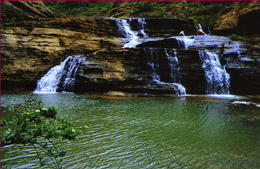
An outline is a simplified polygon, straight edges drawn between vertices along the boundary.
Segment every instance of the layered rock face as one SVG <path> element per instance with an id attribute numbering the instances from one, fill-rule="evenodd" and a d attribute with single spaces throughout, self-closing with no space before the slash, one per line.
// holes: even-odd
<path id="1" fill-rule="evenodd" d="M 218 61 L 213 59 L 212 63 L 207 68 L 203 68 L 202 53 L 204 52 L 216 56 L 219 60 L 222 69 L 224 69 L 229 76 L 229 94 L 260 94 L 260 82 L 257 80 L 260 75 L 260 68 L 259 50 L 237 42 L 225 37 L 213 36 L 189 36 L 194 41 L 188 47 L 177 41 L 183 37 L 173 37 L 160 40 L 150 39 L 145 40 L 140 46 L 132 49 L 115 49 L 99 51 L 87 57 L 86 62 L 81 66 L 77 76 L 77 85 L 79 85 L 79 90 L 85 90 L 86 92 L 97 91 L 107 92 L 113 90 L 136 93 L 159 94 L 177 94 L 173 86 L 161 85 L 156 82 L 157 75 L 161 82 L 170 84 L 173 82 L 181 83 L 186 89 L 186 93 L 193 94 L 205 94 L 208 85 L 205 75 L 205 70 L 216 69 L 218 74 L 219 67 L 214 68 Z M 176 42 L 163 48 L 164 41 L 169 42 Z M 210 72 L 214 76 L 219 76 L 214 72 Z M 154 73 L 156 70 L 156 75 Z"/>
<path id="2" fill-rule="evenodd" d="M 117 38 L 110 37 L 106 35 L 112 35 L 117 33 L 115 21 L 109 19 L 99 18 L 68 18 L 62 19 L 54 19 L 47 21 L 25 21 L 17 22 L 15 27 L 9 28 L 2 31 L 2 60 L 2 85 L 4 88 L 11 85 L 15 86 L 19 83 L 24 86 L 31 88 L 36 85 L 36 81 L 47 72 L 47 70 L 63 61 L 67 57 L 71 55 L 79 55 L 106 48 L 119 47 L 121 43 Z"/>
<path id="3" fill-rule="evenodd" d="M 1 9 L 2 13 L 4 11 L 10 17 L 15 17 L 17 21 L 18 19 L 19 21 L 23 20 L 39 20 L 43 18 L 53 18 L 54 16 L 54 14 L 42 3 L 44 2 L 30 1 L 14 1 L 10 2 L 6 1 L 2 3 L 1 4 Z"/>
<path id="4" fill-rule="evenodd" d="M 253 34 L 259 34 L 260 32 L 259 28 L 260 24 L 258 20 L 259 20 L 260 14 L 260 2 L 258 1 L 254 1 L 250 2 L 236 2 L 230 7 L 224 10 L 214 27 L 214 31 L 219 34 L 228 34 L 232 33 L 248 35 Z"/>
<path id="5" fill-rule="evenodd" d="M 185 86 L 187 94 L 206 94 L 208 89 L 215 88 L 215 91 L 220 91 L 221 84 L 215 84 L 214 80 L 219 81 L 213 78 L 212 84 L 209 84 L 209 78 L 214 76 L 206 77 L 205 73 L 210 74 L 212 69 L 222 72 L 224 80 L 221 83 L 226 81 L 231 82 L 223 85 L 229 88 L 230 93 L 235 94 L 260 94 L 259 70 L 260 64 L 259 54 L 260 50 L 234 41 L 228 38 L 216 36 L 196 35 L 196 28 L 193 21 L 181 19 L 147 19 L 133 18 L 124 20 L 127 25 L 120 25 L 121 20 L 112 18 L 83 18 L 69 17 L 65 18 L 41 19 L 37 21 L 29 20 L 22 20 L 16 23 L 15 27 L 9 28 L 2 31 L 2 54 L 1 58 L 2 64 L 1 74 L 2 90 L 17 87 L 21 88 L 24 87 L 30 90 L 35 90 L 37 81 L 52 67 L 59 64 L 69 56 L 78 55 L 82 55 L 86 56 L 85 61 L 81 63 L 76 75 L 74 90 L 80 93 L 88 92 L 101 93 L 110 93 L 113 91 L 127 93 L 138 93 L 142 95 L 161 95 L 183 94 Z M 214 60 L 208 65 L 205 60 L 205 56 Z M 195 35 L 193 36 L 178 36 L 181 31 L 184 31 L 186 35 Z M 127 49 L 122 47 L 126 44 L 130 44 Z M 127 26 L 128 32 L 121 29 Z M 135 45 L 131 47 L 133 40 Z M 217 63 L 218 59 L 221 63 Z"/>

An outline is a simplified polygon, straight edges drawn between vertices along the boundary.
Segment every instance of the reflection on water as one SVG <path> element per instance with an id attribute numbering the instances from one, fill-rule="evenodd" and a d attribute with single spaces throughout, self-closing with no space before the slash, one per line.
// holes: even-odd
<path id="1" fill-rule="evenodd" d="M 58 115 L 69 119 L 76 125 L 88 125 L 89 129 L 79 140 L 72 142 L 62 142 L 58 143 L 68 152 L 63 161 L 64 168 L 186 168 L 259 168 L 260 164 L 260 123 L 259 109 L 255 108 L 235 108 L 231 106 L 232 99 L 225 99 L 221 98 L 192 96 L 172 98 L 153 98 L 119 99 L 92 98 L 81 95 L 69 94 L 34 95 L 30 94 L 2 94 L 1 101 L 2 116 L 6 117 L 10 116 L 10 110 L 16 108 L 21 110 L 26 103 L 31 109 L 41 100 L 45 106 L 56 106 L 59 110 Z M 13 145 L 2 147 L 1 157 L 2 167 L 21 168 L 38 168 L 36 155 L 30 147 Z"/>

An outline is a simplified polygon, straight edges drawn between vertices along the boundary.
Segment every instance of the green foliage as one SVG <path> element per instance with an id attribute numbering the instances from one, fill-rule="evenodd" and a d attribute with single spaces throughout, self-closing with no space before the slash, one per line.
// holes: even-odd
<path id="1" fill-rule="evenodd" d="M 56 117 L 57 113 L 58 110 L 54 107 L 50 107 L 47 109 L 43 107 L 40 109 L 40 114 L 43 116 L 47 117 L 54 118 Z"/>
<path id="2" fill-rule="evenodd" d="M 6 14 L 5 10 L 2 10 L 1 13 L 1 28 L 3 28 L 15 26 L 16 20 L 16 18 L 14 17 L 10 17 Z"/>
<path id="3" fill-rule="evenodd" d="M 42 167 L 45 163 L 46 159 L 43 157 L 47 157 L 55 164 L 56 168 L 62 168 L 61 163 L 62 160 L 61 157 L 65 156 L 66 152 L 64 151 L 60 151 L 54 143 L 59 139 L 75 140 L 81 133 L 81 131 L 87 128 L 87 126 L 76 128 L 67 120 L 60 118 L 56 116 L 58 111 L 55 107 L 46 108 L 39 105 L 39 109 L 33 111 L 27 110 L 21 113 L 14 111 L 15 115 L 9 120 L 2 118 L 1 121 L 1 145 L 3 146 L 13 144 L 23 144 L 27 146 L 33 146 L 36 152 L 40 163 Z"/>
<path id="4" fill-rule="evenodd" d="M 186 1 L 139 1 L 138 2 L 126 1 L 121 2 L 119 1 L 44 1 L 45 5 L 56 14 L 66 16 L 110 16 L 109 12 L 114 8 L 120 10 L 114 10 L 114 12 L 123 12 L 125 17 L 138 16 L 145 16 L 149 15 L 154 16 L 156 15 L 160 17 L 179 17 L 183 18 L 192 19 L 201 24 L 205 26 L 212 27 L 216 22 L 220 13 L 224 10 L 229 6 L 233 5 L 233 2 L 229 2 L 221 1 L 223 2 L 207 1 Z M 122 7 L 126 7 L 124 13 L 121 9 Z M 113 13 L 114 14 L 116 17 L 116 13 Z M 122 18 L 124 16 L 120 15 Z"/>
<path id="5" fill-rule="evenodd" d="M 153 2 L 151 1 L 139 1 L 141 2 L 136 2 L 132 7 L 132 11 L 135 12 L 143 12 L 153 10 Z"/>
<path id="6" fill-rule="evenodd" d="M 44 4 L 51 10 L 55 13 L 59 15 L 68 16 L 103 16 L 107 14 L 113 7 L 115 2 L 111 1 L 44 1 Z"/>
<path id="7" fill-rule="evenodd" d="M 230 35 L 230 37 L 232 40 L 239 41 L 240 40 L 244 40 L 244 38 L 238 35 L 234 34 Z"/>
<path id="8" fill-rule="evenodd" d="M 158 16 L 161 17 L 166 17 L 166 9 L 163 7 L 159 7 Z"/>

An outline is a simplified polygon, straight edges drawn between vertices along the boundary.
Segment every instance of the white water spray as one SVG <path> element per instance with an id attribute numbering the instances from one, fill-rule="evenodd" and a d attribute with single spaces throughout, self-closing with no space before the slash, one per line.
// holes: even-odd
<path id="1" fill-rule="evenodd" d="M 145 33 L 144 28 L 144 27 L 146 23 L 144 18 L 139 18 L 138 21 L 138 26 L 141 33 L 143 37 L 144 38 L 148 38 L 148 35 Z"/>
<path id="2" fill-rule="evenodd" d="M 169 75 L 171 77 L 168 77 L 169 81 L 166 82 L 162 80 L 160 76 L 163 68 L 161 67 L 160 66 L 158 58 L 163 56 L 158 56 L 158 54 L 156 51 L 156 49 L 148 48 L 144 48 L 145 54 L 147 58 L 147 63 L 151 73 L 152 79 L 153 82 L 157 84 L 164 85 L 170 85 L 174 86 L 174 89 L 178 95 L 184 95 L 186 94 L 186 90 L 184 86 L 180 84 L 179 65 L 179 63 L 177 55 L 177 51 L 174 49 L 165 49 L 164 52 L 165 53 L 164 57 L 166 57 L 168 61 L 168 65 L 170 70 Z"/>
<path id="3" fill-rule="evenodd" d="M 128 40 L 129 41 L 125 44 L 124 44 L 123 48 L 134 48 L 139 44 L 141 43 L 140 37 L 138 36 L 139 32 L 137 31 L 133 31 L 130 26 L 126 19 L 119 19 L 117 20 L 116 21 L 117 25 L 119 29 L 124 35 Z M 138 28 L 143 38 L 148 38 L 148 36 L 145 32 L 144 30 L 144 26 L 146 23 L 144 18 L 140 18 L 136 21 L 138 21 Z M 129 21 L 130 23 L 132 19 L 130 19 Z"/>
<path id="4" fill-rule="evenodd" d="M 186 36 L 177 36 L 176 39 L 177 40 L 180 47 L 185 47 L 183 48 L 188 49 L 190 45 L 191 46 L 193 44 L 194 40 L 194 38 Z"/>
<path id="5" fill-rule="evenodd" d="M 81 56 L 70 56 L 64 60 L 60 65 L 55 66 L 48 71 L 37 83 L 37 87 L 35 91 L 33 93 L 39 94 L 42 93 L 56 93 L 56 92 L 60 87 L 64 91 L 66 91 L 71 90 L 75 82 L 75 76 L 81 62 L 82 62 L 86 59 L 85 58 Z M 61 84 L 63 85 L 61 87 L 58 86 Z"/>
<path id="6" fill-rule="evenodd" d="M 225 67 L 226 66 L 222 66 L 219 59 L 217 54 L 208 52 L 209 51 L 199 51 L 200 58 L 202 63 L 202 68 L 203 68 L 205 72 L 205 76 L 207 84 L 207 88 L 206 93 L 209 94 L 229 94 L 230 80 L 230 75 L 226 72 Z"/>

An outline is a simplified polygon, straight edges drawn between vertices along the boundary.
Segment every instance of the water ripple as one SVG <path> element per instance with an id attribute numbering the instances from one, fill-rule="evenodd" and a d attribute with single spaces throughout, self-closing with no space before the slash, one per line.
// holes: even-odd
<path id="1" fill-rule="evenodd" d="M 74 95 L 56 95 L 48 96 L 33 96 L 37 99 L 41 97 L 43 103 L 56 106 L 60 110 L 59 115 L 70 119 L 78 125 L 88 125 L 89 128 L 80 139 L 72 142 L 64 141 L 59 142 L 58 146 L 68 153 L 63 159 L 64 168 L 135 168 L 226 168 L 259 168 L 260 160 L 260 143 L 259 128 L 246 125 L 241 122 L 241 117 L 245 118 L 249 116 L 244 116 L 223 113 L 229 111 L 229 100 L 210 98 L 196 99 L 192 98 L 182 99 L 147 99 L 125 100 L 112 100 L 97 98 L 88 98 L 84 96 Z M 14 145 L 2 147 L 2 165 L 14 168 L 37 168 L 37 158 L 32 148 L 21 147 Z M 16 96 L 13 104 L 27 102 L 26 99 L 31 100 L 31 96 L 22 96 L 23 98 Z M 13 96 L 8 98 L 4 97 L 4 111 L 8 113 L 8 104 Z M 259 118 L 257 114 L 248 118 Z"/>

